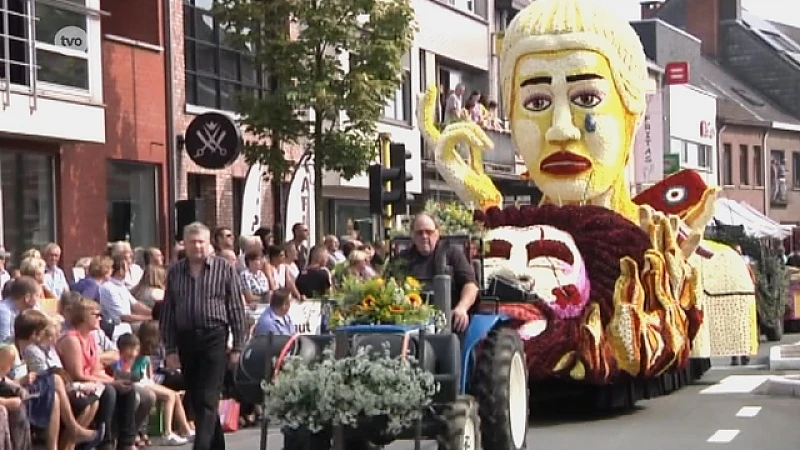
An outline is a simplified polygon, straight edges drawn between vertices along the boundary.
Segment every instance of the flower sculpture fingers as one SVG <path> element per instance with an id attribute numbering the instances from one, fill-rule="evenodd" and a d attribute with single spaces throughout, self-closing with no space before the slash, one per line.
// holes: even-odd
<path id="1" fill-rule="evenodd" d="M 502 204 L 502 196 L 489 176 L 483 170 L 483 152 L 494 148 L 493 142 L 482 128 L 476 123 L 469 121 L 458 122 L 447 125 L 441 133 L 437 128 L 435 121 L 437 90 L 432 84 L 422 97 L 420 102 L 423 106 L 418 112 L 423 134 L 427 142 L 434 147 L 435 166 L 442 177 L 464 203 L 476 205 L 484 210 Z M 462 157 L 457 150 L 463 146 L 469 149 L 469 165 Z"/>
<path id="2" fill-rule="evenodd" d="M 610 340 L 620 369 L 634 376 L 655 376 L 674 366 L 677 361 L 684 360 L 690 350 L 691 339 L 687 339 L 689 327 L 687 311 L 695 308 L 695 294 L 696 272 L 688 263 L 685 255 L 693 253 L 700 241 L 696 234 L 690 234 L 679 246 L 677 237 L 683 223 L 675 216 L 668 217 L 645 206 L 640 209 L 641 226 L 650 238 L 653 247 L 646 252 L 644 267 L 640 267 L 630 258 L 621 259 L 621 272 L 614 294 L 614 315 L 609 325 Z"/>

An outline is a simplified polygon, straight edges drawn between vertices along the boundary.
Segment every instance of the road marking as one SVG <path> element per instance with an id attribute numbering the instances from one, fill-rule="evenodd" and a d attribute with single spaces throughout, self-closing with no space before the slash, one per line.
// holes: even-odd
<path id="1" fill-rule="evenodd" d="M 725 378 L 718 383 L 701 391 L 700 394 L 714 394 L 749 393 L 753 391 L 769 379 L 771 376 L 755 375 L 733 375 Z"/>
<path id="2" fill-rule="evenodd" d="M 736 417 L 743 418 L 753 418 L 761 411 L 762 407 L 756 406 L 745 406 L 740 409 L 736 415 Z"/>
<path id="3" fill-rule="evenodd" d="M 740 432 L 740 430 L 718 430 L 715 434 L 708 438 L 707 442 L 712 443 L 730 443 Z"/>

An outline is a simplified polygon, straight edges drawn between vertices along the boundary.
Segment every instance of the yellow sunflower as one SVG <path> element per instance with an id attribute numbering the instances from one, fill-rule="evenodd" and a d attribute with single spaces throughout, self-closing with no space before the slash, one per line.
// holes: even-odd
<path id="1" fill-rule="evenodd" d="M 404 312 L 404 308 L 402 306 L 396 305 L 390 305 L 388 308 L 388 309 L 391 313 L 398 314 L 402 313 Z"/>
<path id="2" fill-rule="evenodd" d="M 422 305 L 423 301 L 420 295 L 416 293 L 412 293 L 407 296 L 407 297 L 408 302 L 414 307 L 418 307 Z"/>
<path id="3" fill-rule="evenodd" d="M 366 295 L 363 299 L 361 303 L 361 306 L 366 310 L 370 310 L 374 308 L 377 304 L 377 300 L 371 295 Z"/>
<path id="4" fill-rule="evenodd" d="M 419 289 L 421 286 L 421 284 L 416 278 L 408 276 L 405 281 L 407 285 L 413 289 Z"/>

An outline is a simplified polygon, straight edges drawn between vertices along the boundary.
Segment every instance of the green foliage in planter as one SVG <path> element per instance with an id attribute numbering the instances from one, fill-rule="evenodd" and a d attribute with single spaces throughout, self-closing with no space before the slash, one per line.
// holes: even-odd
<path id="1" fill-rule="evenodd" d="M 755 259 L 754 268 L 756 280 L 757 306 L 761 324 L 774 329 L 783 319 L 787 300 L 787 280 L 785 267 L 782 260 L 782 249 L 763 245 L 759 249 L 760 256 Z"/>
<path id="2" fill-rule="evenodd" d="M 365 418 L 386 418 L 387 434 L 396 434 L 409 427 L 421 416 L 423 409 L 430 405 L 433 396 L 439 388 L 431 373 L 420 369 L 412 358 L 390 358 L 388 347 L 384 347 L 383 352 L 376 352 L 364 347 L 354 355 L 335 360 L 331 350 L 327 348 L 320 363 L 308 365 L 298 358 L 289 356 L 274 383 L 262 382 L 266 397 L 265 406 L 268 413 L 290 428 L 305 428 L 315 433 L 332 426 L 354 427 Z"/>

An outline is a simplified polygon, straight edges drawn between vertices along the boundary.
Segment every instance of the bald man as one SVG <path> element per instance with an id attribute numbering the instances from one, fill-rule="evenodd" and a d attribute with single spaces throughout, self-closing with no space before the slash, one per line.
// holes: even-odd
<path id="1" fill-rule="evenodd" d="M 416 278 L 424 283 L 432 280 L 436 274 L 451 274 L 452 286 L 452 326 L 454 331 L 461 332 L 467 329 L 469 321 L 469 315 L 476 301 L 478 293 L 478 286 L 475 271 L 460 247 L 449 245 L 440 239 L 439 227 L 434 217 L 427 213 L 423 213 L 416 216 L 412 223 L 412 245 L 400 253 L 397 258 L 404 261 L 402 265 L 406 275 Z"/>

